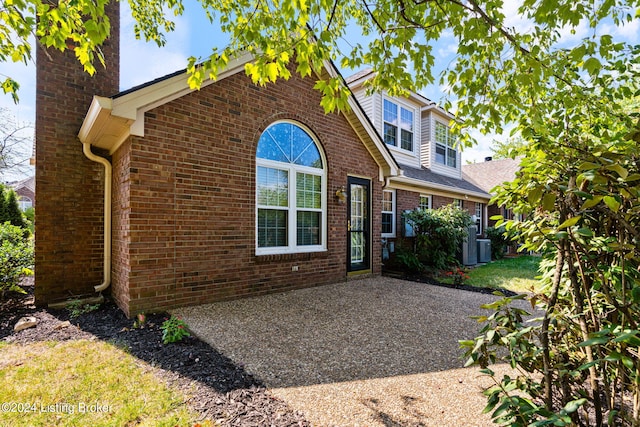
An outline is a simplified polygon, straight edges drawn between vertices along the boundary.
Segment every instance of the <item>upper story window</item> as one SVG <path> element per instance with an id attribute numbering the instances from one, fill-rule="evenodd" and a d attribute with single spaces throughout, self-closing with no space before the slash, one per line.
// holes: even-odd
<path id="1" fill-rule="evenodd" d="M 414 146 L 414 115 L 413 111 L 407 109 L 385 98 L 383 102 L 384 141 L 389 145 L 413 152 Z"/>
<path id="2" fill-rule="evenodd" d="M 457 151 L 455 148 L 455 137 L 451 134 L 448 126 L 442 123 L 436 121 L 435 126 L 436 156 L 436 162 L 450 167 L 457 168 Z"/>
<path id="3" fill-rule="evenodd" d="M 326 174 L 323 158 L 319 147 L 309 134 L 299 126 L 290 122 L 278 122 L 265 130 L 258 141 L 256 160 L 256 254 L 265 254 L 320 251 L 326 249 Z"/>

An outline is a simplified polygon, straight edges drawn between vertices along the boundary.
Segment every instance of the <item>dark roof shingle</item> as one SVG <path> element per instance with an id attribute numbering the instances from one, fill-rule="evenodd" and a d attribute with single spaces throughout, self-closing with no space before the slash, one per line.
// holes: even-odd
<path id="1" fill-rule="evenodd" d="M 520 161 L 516 159 L 504 159 L 492 160 L 478 163 L 463 165 L 462 168 L 463 178 L 473 183 L 487 192 L 491 193 L 492 189 L 505 182 L 510 182 L 516 178 L 516 174 L 519 169 Z"/>

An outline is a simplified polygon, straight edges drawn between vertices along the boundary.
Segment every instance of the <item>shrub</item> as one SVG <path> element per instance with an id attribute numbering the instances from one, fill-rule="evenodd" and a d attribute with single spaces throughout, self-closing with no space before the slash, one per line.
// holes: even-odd
<path id="1" fill-rule="evenodd" d="M 499 259 L 503 258 L 510 240 L 506 233 L 506 230 L 504 226 L 498 227 L 488 227 L 484 230 L 487 237 L 491 242 L 491 253 L 492 259 Z"/>
<path id="2" fill-rule="evenodd" d="M 8 221 L 13 225 L 21 228 L 25 227 L 24 219 L 19 207 L 16 193 L 11 189 L 6 189 L 4 185 L 0 184 L 0 224 L 3 224 Z"/>
<path id="3" fill-rule="evenodd" d="M 419 261 L 423 264 L 438 269 L 444 269 L 451 265 L 457 264 L 457 255 L 467 234 L 467 227 L 473 224 L 471 217 L 467 212 L 451 204 L 437 209 L 417 209 L 403 214 L 405 219 L 413 228 L 416 235 L 414 249 L 414 253 Z"/>
<path id="4" fill-rule="evenodd" d="M 0 299 L 4 299 L 6 291 L 25 292 L 19 286 L 20 279 L 25 275 L 33 274 L 32 268 L 34 261 L 33 241 L 26 236 L 25 230 L 6 222 L 0 226 Z"/>
<path id="5" fill-rule="evenodd" d="M 164 345 L 165 344 L 173 343 L 181 341 L 185 338 L 191 336 L 188 330 L 186 323 L 182 320 L 174 315 L 171 315 L 171 317 L 165 320 L 161 326 L 163 332 L 162 337 Z"/>

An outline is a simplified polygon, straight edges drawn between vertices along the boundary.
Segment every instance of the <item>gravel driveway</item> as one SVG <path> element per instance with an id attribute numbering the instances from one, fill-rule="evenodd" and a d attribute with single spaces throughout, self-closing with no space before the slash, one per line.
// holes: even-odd
<path id="1" fill-rule="evenodd" d="M 495 300 L 494 296 L 383 277 L 378 277 L 266 296 L 180 309 L 174 313 L 182 316 L 194 333 L 266 383 L 273 393 L 304 414 L 316 426 L 491 426 L 489 416 L 480 414 L 486 402 L 479 390 L 490 382 L 474 368 L 464 369 L 457 340 L 475 337 L 480 326 L 470 316 L 481 314 L 480 305 Z"/>

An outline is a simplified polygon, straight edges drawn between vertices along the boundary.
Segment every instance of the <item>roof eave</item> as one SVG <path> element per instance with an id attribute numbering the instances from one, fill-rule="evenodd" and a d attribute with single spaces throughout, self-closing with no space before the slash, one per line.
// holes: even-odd
<path id="1" fill-rule="evenodd" d="M 184 72 L 171 75 L 165 79 L 161 79 L 151 84 L 143 86 L 138 89 L 120 94 L 110 98 L 94 96 L 92 103 L 85 117 L 78 136 L 82 142 L 107 150 L 112 154 L 131 135 L 144 136 L 144 113 L 196 90 L 190 87 L 188 80 L 189 76 L 186 70 Z M 244 65 L 252 59 L 252 55 L 244 54 L 229 62 L 229 66 L 217 76 L 217 80 L 207 79 L 202 83 L 201 88 L 232 75 L 244 69 Z"/>
<path id="2" fill-rule="evenodd" d="M 491 199 L 491 195 L 487 193 L 479 192 L 465 189 L 431 182 L 404 176 L 394 176 L 389 179 L 389 185 L 394 188 L 399 189 L 403 189 L 411 191 L 424 191 L 428 193 L 431 190 L 436 190 L 443 193 L 451 193 L 462 196 L 464 198 L 470 198 L 473 200 L 479 200 L 486 202 Z"/>

